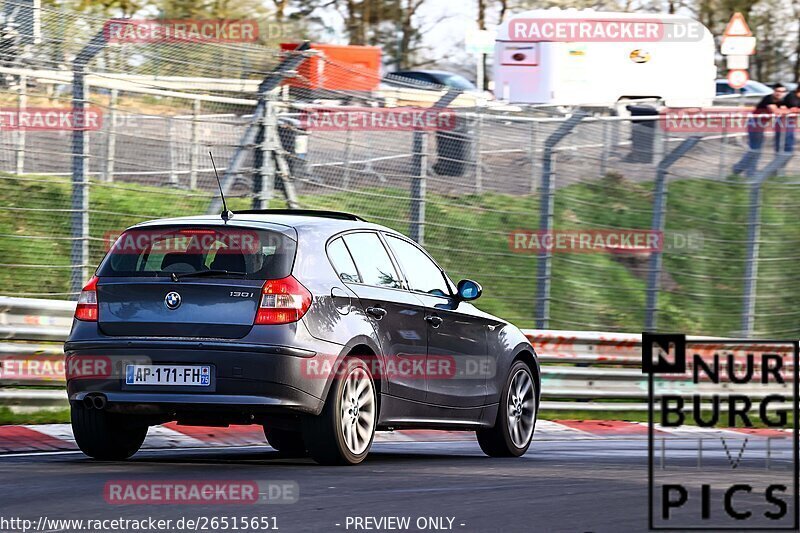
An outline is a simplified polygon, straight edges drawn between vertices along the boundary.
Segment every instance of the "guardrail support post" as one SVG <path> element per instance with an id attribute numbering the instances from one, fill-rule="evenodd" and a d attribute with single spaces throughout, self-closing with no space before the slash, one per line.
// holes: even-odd
<path id="1" fill-rule="evenodd" d="M 653 205 L 653 212 L 651 230 L 661 236 L 660 242 L 662 249 L 664 244 L 663 234 L 665 225 L 666 203 L 666 178 L 669 168 L 697 144 L 702 139 L 698 136 L 693 136 L 686 139 L 677 147 L 663 158 L 657 166 Z M 651 252 L 646 293 L 646 311 L 644 331 L 655 331 L 657 320 L 657 302 L 660 285 L 663 249 Z"/>
<path id="2" fill-rule="evenodd" d="M 554 212 L 555 186 L 553 162 L 553 148 L 565 137 L 587 116 L 586 112 L 579 110 L 562 123 L 557 130 L 546 139 L 544 144 L 542 162 L 542 177 L 540 207 L 540 218 L 539 229 L 542 234 L 547 234 L 552 231 Z M 552 251 L 544 250 L 538 254 L 537 267 L 536 325 L 537 329 L 548 329 L 551 280 L 551 273 Z"/>
<path id="3" fill-rule="evenodd" d="M 70 290 L 76 298 L 88 276 L 89 248 L 89 200 L 88 163 L 88 130 L 75 128 L 72 133 L 72 193 L 71 210 L 72 222 L 71 279 Z M 88 64 L 106 45 L 105 31 L 101 29 L 78 54 L 73 63 L 73 84 L 72 111 L 75 117 L 85 117 L 86 103 L 86 94 L 85 71 Z"/>
<path id="4" fill-rule="evenodd" d="M 749 338 L 753 333 L 755 314 L 756 285 L 757 281 L 759 244 L 761 225 L 762 187 L 767 178 L 783 168 L 788 162 L 793 154 L 779 151 L 771 162 L 759 172 L 758 170 L 750 183 L 750 194 L 748 216 L 747 252 L 746 256 L 744 282 L 744 295 L 742 312 L 741 333 L 745 338 Z"/>

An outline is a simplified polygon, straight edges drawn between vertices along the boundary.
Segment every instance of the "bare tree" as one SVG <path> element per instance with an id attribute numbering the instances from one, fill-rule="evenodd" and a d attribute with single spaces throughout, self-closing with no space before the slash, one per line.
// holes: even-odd
<path id="1" fill-rule="evenodd" d="M 284 21 L 286 9 L 289 3 L 289 0 L 272 0 L 273 4 L 275 8 L 275 21 L 280 23 Z"/>
<path id="2" fill-rule="evenodd" d="M 398 42 L 394 56 L 397 68 L 402 69 L 406 69 L 412 67 L 415 62 L 415 54 L 419 49 L 421 34 L 419 29 L 415 24 L 415 17 L 425 0 L 399 0 L 399 19 L 397 24 Z"/>

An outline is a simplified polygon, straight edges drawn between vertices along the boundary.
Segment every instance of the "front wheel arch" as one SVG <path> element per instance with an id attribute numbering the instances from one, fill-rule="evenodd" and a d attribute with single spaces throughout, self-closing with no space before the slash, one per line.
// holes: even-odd
<path id="1" fill-rule="evenodd" d="M 513 358 L 511 365 L 517 361 L 522 361 L 529 367 L 535 382 L 538 397 L 537 400 L 537 413 L 540 409 L 541 391 L 541 375 L 538 360 L 531 351 L 524 349 Z"/>

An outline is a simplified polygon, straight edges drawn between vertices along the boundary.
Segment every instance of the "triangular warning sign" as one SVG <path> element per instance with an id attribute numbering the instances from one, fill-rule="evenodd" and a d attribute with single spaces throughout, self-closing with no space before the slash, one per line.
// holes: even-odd
<path id="1" fill-rule="evenodd" d="M 753 35 L 743 16 L 740 12 L 736 12 L 731 18 L 727 25 L 723 35 L 727 37 L 738 36 L 744 36 L 749 37 Z"/>

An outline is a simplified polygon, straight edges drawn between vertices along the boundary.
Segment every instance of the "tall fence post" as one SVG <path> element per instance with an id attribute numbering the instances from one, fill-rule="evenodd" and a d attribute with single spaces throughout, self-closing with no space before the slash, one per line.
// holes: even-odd
<path id="1" fill-rule="evenodd" d="M 262 196 L 262 192 L 265 173 L 269 172 L 265 163 L 271 156 L 267 149 L 265 141 L 265 133 L 264 120 L 262 116 L 261 123 L 258 128 L 254 142 L 255 144 L 255 149 L 253 161 L 254 173 L 252 185 L 252 209 L 263 209 Z"/>
<path id="2" fill-rule="evenodd" d="M 414 164 L 412 169 L 410 214 L 411 218 L 410 237 L 416 242 L 422 245 L 424 241 L 425 208 L 426 190 L 426 178 L 428 167 L 428 137 L 427 132 L 415 132 L 413 142 L 413 152 Z"/>
<path id="3" fill-rule="evenodd" d="M 723 121 L 723 129 L 720 141 L 720 147 L 719 170 L 718 174 L 720 179 L 725 178 L 729 173 L 727 159 L 728 132 L 727 121 Z"/>
<path id="4" fill-rule="evenodd" d="M 261 120 L 261 124 L 256 139 L 256 149 L 254 163 L 256 171 L 253 187 L 253 209 L 267 209 L 274 193 L 276 173 L 275 154 L 278 147 L 277 117 L 274 103 L 271 98 L 267 98 L 265 112 Z"/>
<path id="5" fill-rule="evenodd" d="M 428 152 L 428 137 L 427 132 L 418 129 L 413 132 L 412 143 L 412 174 L 410 192 L 411 197 L 410 208 L 410 222 L 409 235 L 416 243 L 423 244 L 424 240 L 425 206 L 425 178 L 428 166 L 427 156 Z M 430 108 L 437 110 L 447 108 L 463 91 L 451 88 Z M 456 129 L 461 118 L 454 116 Z"/>
<path id="6" fill-rule="evenodd" d="M 176 128 L 175 125 L 175 116 L 167 116 L 167 137 L 168 159 L 169 170 L 168 177 L 170 186 L 174 187 L 178 187 L 177 161 L 175 133 Z"/>
<path id="7" fill-rule="evenodd" d="M 587 116 L 586 112 L 579 110 L 562 123 L 555 132 L 548 136 L 544 143 L 542 161 L 542 179 L 540 205 L 540 232 L 545 235 L 551 232 L 553 226 L 555 190 L 553 150 L 558 143 L 564 138 Z M 543 329 L 548 328 L 551 279 L 551 272 L 552 252 L 544 248 L 538 255 L 537 266 L 536 328 Z"/>
<path id="8" fill-rule="evenodd" d="M 26 133 L 24 128 L 17 128 L 16 133 L 15 162 L 15 170 L 17 175 L 24 175 L 25 148 L 26 140 Z M 17 96 L 17 110 L 18 116 L 27 108 L 27 76 L 23 74 L 19 76 Z"/>
<path id="9" fill-rule="evenodd" d="M 258 91 L 259 99 L 253 114 L 253 119 L 240 139 L 236 150 L 228 163 L 224 174 L 221 180 L 221 186 L 224 192 L 228 191 L 235 181 L 236 177 L 240 172 L 240 168 L 246 159 L 247 151 L 252 148 L 265 113 L 269 94 L 276 89 L 288 74 L 298 68 L 306 59 L 306 54 L 302 53 L 309 50 L 311 44 L 305 40 L 294 50 L 289 53 L 274 70 L 267 74 L 259 86 Z M 221 209 L 221 200 L 216 194 L 210 203 L 207 213 L 211 214 L 218 213 Z"/>
<path id="10" fill-rule="evenodd" d="M 348 122 L 345 135 L 344 158 L 344 174 L 343 176 L 342 187 L 344 191 L 349 190 L 351 182 L 351 164 L 353 149 L 352 151 L 353 139 L 353 131 Z"/>
<path id="11" fill-rule="evenodd" d="M 531 165 L 531 174 L 530 193 L 535 195 L 537 186 L 536 173 L 537 168 L 536 161 L 536 157 L 538 133 L 537 123 L 535 120 L 530 122 L 529 143 L 529 154 Z"/>
<path id="12" fill-rule="evenodd" d="M 477 118 L 475 132 L 474 136 L 475 140 L 475 144 L 474 148 L 475 152 L 475 190 L 476 194 L 481 194 L 483 191 L 483 169 L 482 165 L 481 142 L 484 121 L 483 114 L 479 112 Z"/>
<path id="13" fill-rule="evenodd" d="M 660 162 L 663 161 L 667 153 L 670 136 L 669 132 L 663 127 L 663 117 L 659 115 L 652 120 L 653 124 L 652 126 L 653 132 L 653 155 L 655 159 Z"/>
<path id="14" fill-rule="evenodd" d="M 108 125 L 105 154 L 104 181 L 111 183 L 114 179 L 115 155 L 116 135 L 117 109 L 118 93 L 118 89 L 114 88 L 111 90 L 109 106 L 109 116 L 107 121 L 105 121 Z"/>
<path id="15" fill-rule="evenodd" d="M 609 151 L 610 150 L 609 143 L 609 128 L 610 122 L 607 120 L 601 120 L 602 127 L 601 144 L 601 153 L 599 169 L 599 177 L 604 178 L 607 172 Z"/>
<path id="16" fill-rule="evenodd" d="M 611 116 L 615 118 L 612 120 L 609 134 L 610 140 L 610 145 L 608 151 L 609 156 L 617 156 L 620 143 L 620 139 L 621 135 L 620 130 L 621 123 L 620 118 L 621 118 L 620 109 L 625 104 L 619 104 L 612 109 Z"/>
<path id="17" fill-rule="evenodd" d="M 686 139 L 670 153 L 663 157 L 657 166 L 653 205 L 653 210 L 651 230 L 661 236 L 660 241 L 662 249 L 664 244 L 664 236 L 667 191 L 666 186 L 666 179 L 669 168 L 697 144 L 700 140 L 700 136 L 694 136 Z M 662 258 L 663 250 L 656 250 L 651 252 L 646 293 L 645 322 L 644 331 L 654 331 L 657 323 L 657 309 L 662 267 Z"/>
<path id="18" fill-rule="evenodd" d="M 197 188 L 198 169 L 198 164 L 200 155 L 199 144 L 200 137 L 199 130 L 200 125 L 199 116 L 201 108 L 201 100 L 195 99 L 193 102 L 190 139 L 191 144 L 190 148 L 189 175 L 189 187 L 192 191 Z"/>
<path id="19" fill-rule="evenodd" d="M 88 130 L 76 128 L 72 133 L 72 171 L 71 230 L 72 241 L 71 260 L 71 277 L 70 290 L 75 296 L 79 293 L 88 275 L 89 249 L 89 200 L 88 163 Z M 102 29 L 87 44 L 76 57 L 73 63 L 73 85 L 72 106 L 75 116 L 84 117 L 86 108 L 86 66 L 105 47 L 106 39 Z"/>
<path id="20" fill-rule="evenodd" d="M 779 152 L 771 162 L 761 170 L 756 172 L 750 183 L 749 205 L 748 209 L 747 248 L 745 264 L 744 287 L 741 329 L 743 337 L 749 337 L 753 334 L 755 315 L 756 291 L 761 224 L 762 191 L 763 185 L 767 178 L 785 166 L 791 157 L 792 153 Z"/>

